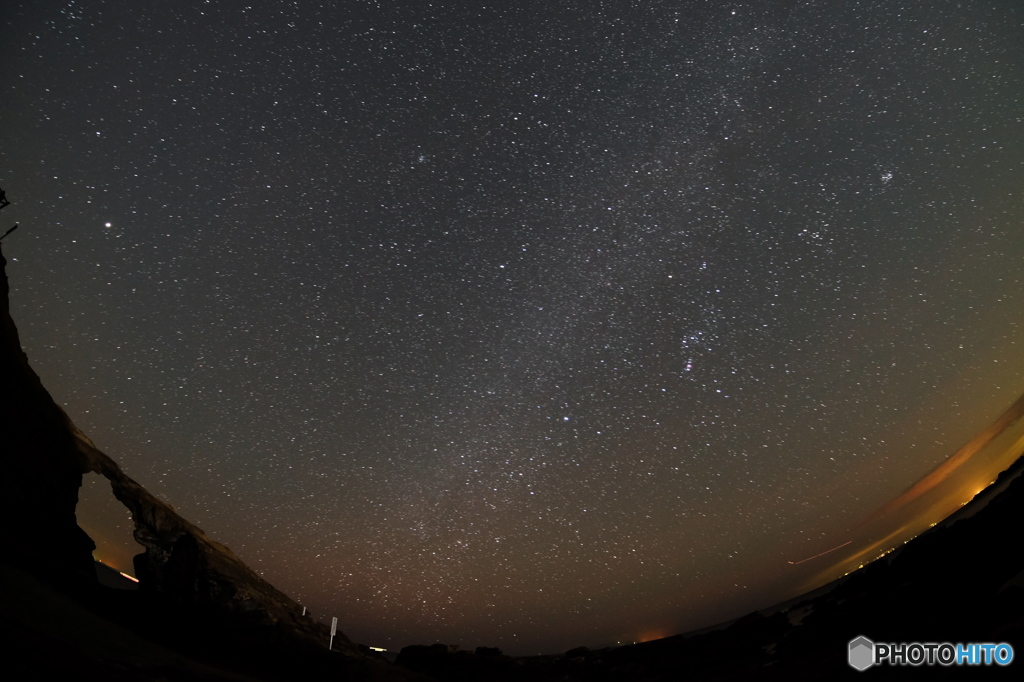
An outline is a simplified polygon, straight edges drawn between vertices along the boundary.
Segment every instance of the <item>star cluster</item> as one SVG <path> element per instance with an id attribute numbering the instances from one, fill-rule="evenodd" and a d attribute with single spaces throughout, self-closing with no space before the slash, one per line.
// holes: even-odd
<path id="1" fill-rule="evenodd" d="M 1024 52 L 1021 9 L 1011 2 L 530 2 L 162 3 L 142 10 L 130 2 L 13 3 L 0 25 L 3 78 L 0 179 L 23 229 L 6 240 L 15 315 L 30 359 L 70 416 L 137 479 L 319 615 L 338 615 L 346 632 L 361 642 L 391 647 L 442 640 L 523 652 L 626 640 L 642 631 L 680 632 L 787 598 L 803 573 L 785 561 L 838 546 L 849 528 L 933 468 L 1024 390 L 1021 299 Z"/>

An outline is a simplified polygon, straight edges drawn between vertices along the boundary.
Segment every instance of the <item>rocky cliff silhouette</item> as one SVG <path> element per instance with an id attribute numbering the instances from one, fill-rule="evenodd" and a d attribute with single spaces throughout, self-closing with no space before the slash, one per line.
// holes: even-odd
<path id="1" fill-rule="evenodd" d="M 0 317 L 0 425 L 3 474 L 0 478 L 0 511 L 3 521 L 3 561 L 7 581 L 24 581 L 40 600 L 52 602 L 57 610 L 83 607 L 106 623 L 152 633 L 155 640 L 202 659 L 259 671 L 259 679 L 279 679 L 274 667 L 321 669 L 361 678 L 367 668 L 384 679 L 403 678 L 402 669 L 376 670 L 378 663 L 369 652 L 338 632 L 331 653 L 326 650 L 330 628 L 303 615 L 303 607 L 261 578 L 225 546 L 213 540 L 123 472 L 113 460 L 98 449 L 53 400 L 29 364 L 10 313 L 7 262 L 0 247 L 2 313 Z M 136 594 L 109 590 L 98 585 L 92 554 L 95 544 L 77 524 L 75 512 L 84 473 L 95 472 L 109 480 L 115 497 L 129 509 L 135 524 L 134 537 L 146 550 L 133 560 L 141 588 Z M 25 639 L 23 655 L 52 645 L 10 624 L 25 614 L 7 613 L 8 638 Z M 104 679 L 125 662 L 98 661 L 82 665 Z M 126 679 L 147 679 L 145 661 L 133 664 Z M 168 679 L 193 679 L 191 661 Z M 47 654 L 39 650 L 35 665 L 47 666 Z M 244 664 L 232 657 L 263 662 Z"/>
<path id="2" fill-rule="evenodd" d="M 186 520 L 128 476 L 76 426 L 45 390 L 21 349 L 18 333 L 9 311 L 9 291 L 5 260 L 0 250 L 4 276 L 0 294 L 3 298 L 3 357 L 0 361 L 0 376 L 6 388 L 2 397 L 3 430 L 7 453 L 5 459 L 8 475 L 3 478 L 2 497 L 6 519 L 19 519 L 5 547 L 14 549 L 21 565 L 37 571 L 56 586 L 74 590 L 93 583 L 92 540 L 78 526 L 74 515 L 83 474 L 95 471 L 110 481 L 115 497 L 129 509 L 135 524 L 134 537 L 147 550 L 134 559 L 142 590 L 158 594 L 175 603 L 188 604 L 246 616 L 253 621 L 270 625 L 285 623 L 296 630 L 319 638 L 323 633 L 311 619 L 301 617 L 302 607 L 250 570 L 229 548 L 210 539 L 201 529 Z M 341 647 L 351 644 L 342 635 Z"/>

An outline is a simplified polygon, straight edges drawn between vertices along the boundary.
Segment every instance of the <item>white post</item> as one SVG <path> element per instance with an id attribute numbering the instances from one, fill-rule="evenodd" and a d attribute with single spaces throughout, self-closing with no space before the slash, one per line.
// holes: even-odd
<path id="1" fill-rule="evenodd" d="M 329 651 L 333 645 L 333 639 L 336 633 L 337 629 L 337 617 L 332 617 L 332 624 L 331 629 L 329 647 Z"/>

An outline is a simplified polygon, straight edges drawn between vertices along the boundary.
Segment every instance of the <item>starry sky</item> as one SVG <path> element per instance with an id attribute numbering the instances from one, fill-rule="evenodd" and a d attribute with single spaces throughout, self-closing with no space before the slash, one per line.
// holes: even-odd
<path id="1" fill-rule="evenodd" d="M 22 227 L 4 241 L 15 318 L 31 362 L 59 404 L 127 472 L 285 591 L 362 643 L 391 648 L 438 641 L 524 653 L 651 638 L 702 626 L 786 599 L 822 564 L 803 560 L 848 541 L 855 526 L 934 469 L 1024 393 L 1024 226 L 1024 8 L 1012 0 L 449 2 L 172 2 L 89 1 L 0 3 L 0 183 L 12 203 L 0 216 Z"/>

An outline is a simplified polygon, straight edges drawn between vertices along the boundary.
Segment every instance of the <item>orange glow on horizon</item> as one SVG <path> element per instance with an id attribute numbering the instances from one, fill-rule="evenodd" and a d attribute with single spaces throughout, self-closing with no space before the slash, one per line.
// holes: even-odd
<path id="1" fill-rule="evenodd" d="M 979 452 L 991 443 L 1008 428 L 1024 416 L 1024 396 L 1021 396 L 988 427 L 979 433 L 950 457 L 939 465 L 899 496 L 875 512 L 862 522 L 862 526 L 870 524 L 905 507 L 949 479 L 963 465 Z"/>

